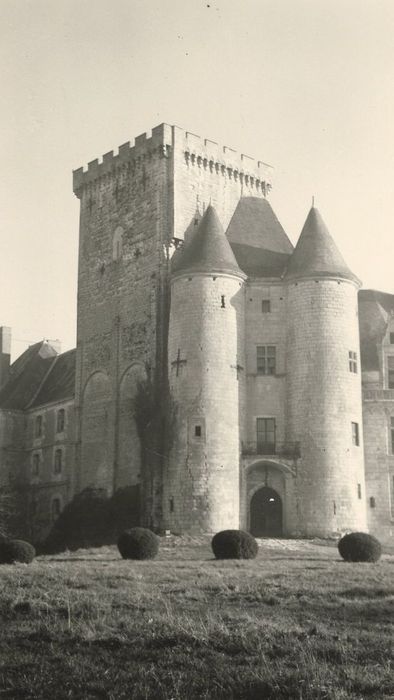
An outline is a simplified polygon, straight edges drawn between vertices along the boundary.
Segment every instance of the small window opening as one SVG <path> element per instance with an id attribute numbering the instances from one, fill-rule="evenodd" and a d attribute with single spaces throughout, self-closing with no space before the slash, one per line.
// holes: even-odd
<path id="1" fill-rule="evenodd" d="M 38 454 L 34 454 L 33 457 L 33 469 L 32 467 L 33 474 L 34 476 L 38 476 L 40 471 L 40 455 Z"/>
<path id="2" fill-rule="evenodd" d="M 221 308 L 225 308 L 225 295 L 221 295 Z"/>
<path id="3" fill-rule="evenodd" d="M 333 501 L 333 510 L 335 516 L 337 510 L 336 503 L 337 502 Z"/>
<path id="4" fill-rule="evenodd" d="M 65 411 L 64 409 L 60 409 L 57 414 L 57 432 L 60 433 L 64 431 L 65 419 Z"/>
<path id="5" fill-rule="evenodd" d="M 390 332 L 390 344 L 394 344 L 394 332 Z"/>
<path id="6" fill-rule="evenodd" d="M 113 245 L 112 256 L 114 261 L 120 260 L 122 256 L 123 240 L 123 234 L 124 232 L 122 227 L 118 226 L 115 231 L 113 235 Z"/>
<path id="7" fill-rule="evenodd" d="M 194 220 L 194 226 L 197 226 L 199 224 L 199 220 L 200 219 L 196 218 Z"/>
<path id="8" fill-rule="evenodd" d="M 269 299 L 263 299 L 262 302 L 262 313 L 270 313 L 271 311 L 271 303 Z"/>
<path id="9" fill-rule="evenodd" d="M 349 371 L 353 373 L 357 373 L 357 353 L 353 351 L 349 351 Z"/>
<path id="10" fill-rule="evenodd" d="M 169 508 L 171 513 L 174 512 L 174 499 L 172 496 L 169 500 Z"/>
<path id="11" fill-rule="evenodd" d="M 195 437 L 201 437 L 202 433 L 202 430 L 201 425 L 196 425 L 195 428 Z"/>
<path id="12" fill-rule="evenodd" d="M 54 473 L 57 474 L 61 473 L 62 469 L 62 451 L 63 450 L 59 449 L 55 451 L 54 468 Z"/>
<path id="13" fill-rule="evenodd" d="M 42 416 L 40 415 L 36 417 L 35 422 L 35 437 L 40 437 L 42 434 Z"/>
<path id="14" fill-rule="evenodd" d="M 375 498 L 374 497 L 370 497 L 369 502 L 370 500 L 370 508 L 375 508 L 376 504 Z"/>
<path id="15" fill-rule="evenodd" d="M 352 441 L 353 445 L 358 446 L 359 446 L 360 442 L 359 437 L 359 424 L 355 422 L 351 422 L 352 430 Z"/>
<path id="16" fill-rule="evenodd" d="M 360 485 L 358 482 L 357 487 L 358 499 L 361 499 L 362 497 L 361 483 Z"/>

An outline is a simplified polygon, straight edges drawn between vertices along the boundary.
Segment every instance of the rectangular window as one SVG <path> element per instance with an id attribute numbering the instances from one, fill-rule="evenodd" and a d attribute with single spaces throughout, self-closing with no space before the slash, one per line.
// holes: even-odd
<path id="1" fill-rule="evenodd" d="M 276 346 L 257 346 L 257 373 L 265 375 L 275 375 L 276 371 Z"/>
<path id="2" fill-rule="evenodd" d="M 201 427 L 200 425 L 196 425 L 195 428 L 195 437 L 201 437 L 202 433 Z"/>
<path id="3" fill-rule="evenodd" d="M 359 424 L 355 422 L 351 422 L 352 430 L 352 441 L 353 445 L 359 446 L 360 442 L 359 441 Z"/>
<path id="4" fill-rule="evenodd" d="M 276 423 L 275 418 L 256 418 L 257 454 L 275 454 L 276 450 Z"/>
<path id="5" fill-rule="evenodd" d="M 357 353 L 353 351 L 349 351 L 349 371 L 353 373 L 357 373 Z"/>
<path id="6" fill-rule="evenodd" d="M 57 474 L 61 473 L 62 469 L 62 450 L 58 449 L 55 453 L 54 464 L 54 473 Z"/>
<path id="7" fill-rule="evenodd" d="M 32 467 L 32 471 L 34 476 L 38 476 L 40 471 L 40 455 L 38 454 L 34 454 L 33 456 Z"/>
<path id="8" fill-rule="evenodd" d="M 357 486 L 358 499 L 361 499 L 362 497 L 361 484 L 358 483 Z"/>
<path id="9" fill-rule="evenodd" d="M 42 416 L 40 415 L 38 416 L 36 416 L 35 423 L 35 437 L 40 437 L 42 434 Z"/>
<path id="10" fill-rule="evenodd" d="M 394 387 L 394 356 L 387 356 L 387 385 L 389 389 L 393 389 Z"/>
<path id="11" fill-rule="evenodd" d="M 390 344 L 394 344 L 394 332 L 390 332 Z"/>
<path id="12" fill-rule="evenodd" d="M 376 506 L 376 502 L 374 497 L 370 497 L 370 508 L 375 508 Z"/>
<path id="13" fill-rule="evenodd" d="M 60 409 L 57 414 L 57 432 L 59 433 L 64 431 L 65 419 L 65 411 L 64 409 Z"/>
<path id="14" fill-rule="evenodd" d="M 270 313 L 271 311 L 271 303 L 269 299 L 263 299 L 262 302 L 262 313 Z"/>

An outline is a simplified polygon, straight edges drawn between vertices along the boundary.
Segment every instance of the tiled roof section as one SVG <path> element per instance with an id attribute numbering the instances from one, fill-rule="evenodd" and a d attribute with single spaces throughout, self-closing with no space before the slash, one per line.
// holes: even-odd
<path id="1" fill-rule="evenodd" d="M 292 255 L 285 275 L 286 279 L 294 279 L 311 276 L 320 278 L 329 277 L 337 277 L 350 280 L 359 284 L 358 278 L 351 272 L 338 249 L 325 224 L 318 210 L 313 206 L 308 215 L 295 249 Z"/>
<path id="2" fill-rule="evenodd" d="M 202 218 L 193 236 L 185 243 L 183 249 L 172 259 L 172 274 L 176 275 L 191 272 L 228 273 L 243 276 L 216 212 L 212 205 L 209 205 Z"/>
<path id="3" fill-rule="evenodd" d="M 58 355 L 49 373 L 39 391 L 31 406 L 34 407 L 44 404 L 63 400 L 74 396 L 75 388 L 75 374 L 76 350 L 74 349 L 65 353 Z"/>
<path id="4" fill-rule="evenodd" d="M 373 290 L 360 290 L 358 295 L 359 309 L 360 342 L 361 350 L 361 366 L 363 371 L 377 371 L 380 369 L 379 350 L 383 338 L 386 333 L 390 315 L 394 312 L 394 295 Z"/>
<path id="5" fill-rule="evenodd" d="M 240 268 L 250 277 L 282 277 L 290 256 L 294 250 L 290 241 L 267 200 L 255 197 L 242 197 L 239 202 L 231 220 L 226 233 Z"/>
<path id="6" fill-rule="evenodd" d="M 56 351 L 44 340 L 29 347 L 11 366 L 8 380 L 2 388 L 0 392 L 0 408 L 19 409 L 24 409 L 32 400 L 39 389 L 42 382 L 52 366 L 57 355 Z"/>

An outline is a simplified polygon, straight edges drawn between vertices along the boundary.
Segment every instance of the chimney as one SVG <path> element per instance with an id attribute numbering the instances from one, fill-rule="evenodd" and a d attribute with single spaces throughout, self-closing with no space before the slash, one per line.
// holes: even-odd
<path id="1" fill-rule="evenodd" d="M 10 365 L 11 349 L 11 327 L 2 326 L 0 329 L 0 387 L 4 385 L 8 378 Z"/>

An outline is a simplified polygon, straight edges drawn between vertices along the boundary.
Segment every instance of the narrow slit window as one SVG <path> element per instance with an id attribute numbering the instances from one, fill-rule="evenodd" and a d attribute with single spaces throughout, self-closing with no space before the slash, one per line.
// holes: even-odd
<path id="1" fill-rule="evenodd" d="M 221 308 L 225 308 L 225 295 L 221 295 Z"/>
<path id="2" fill-rule="evenodd" d="M 352 430 L 352 441 L 353 445 L 358 446 L 359 446 L 360 443 L 359 438 L 359 424 L 355 422 L 351 422 Z"/>
<path id="3" fill-rule="evenodd" d="M 169 508 L 171 513 L 174 512 L 174 499 L 172 496 L 169 500 Z"/>
<path id="4" fill-rule="evenodd" d="M 353 351 L 349 351 L 349 371 L 353 373 L 357 373 L 358 369 L 357 368 L 357 353 Z"/>
<path id="5" fill-rule="evenodd" d="M 389 389 L 394 389 L 394 356 L 388 356 L 387 359 L 387 385 Z"/>
<path id="6" fill-rule="evenodd" d="M 362 494 L 361 485 L 359 482 L 357 485 L 357 489 L 358 499 L 361 499 L 362 498 Z"/>
<path id="7" fill-rule="evenodd" d="M 36 417 L 35 422 L 35 437 L 41 437 L 42 435 L 42 416 L 40 415 Z"/>
<path id="8" fill-rule="evenodd" d="M 394 344 L 394 332 L 390 332 L 390 344 Z"/>
<path id="9" fill-rule="evenodd" d="M 369 502 L 370 500 L 370 508 L 375 508 L 376 506 L 376 501 L 374 497 L 370 497 Z"/>
<path id="10" fill-rule="evenodd" d="M 65 411 L 64 409 L 60 409 L 57 414 L 57 432 L 60 433 L 64 431 L 65 421 Z"/>

